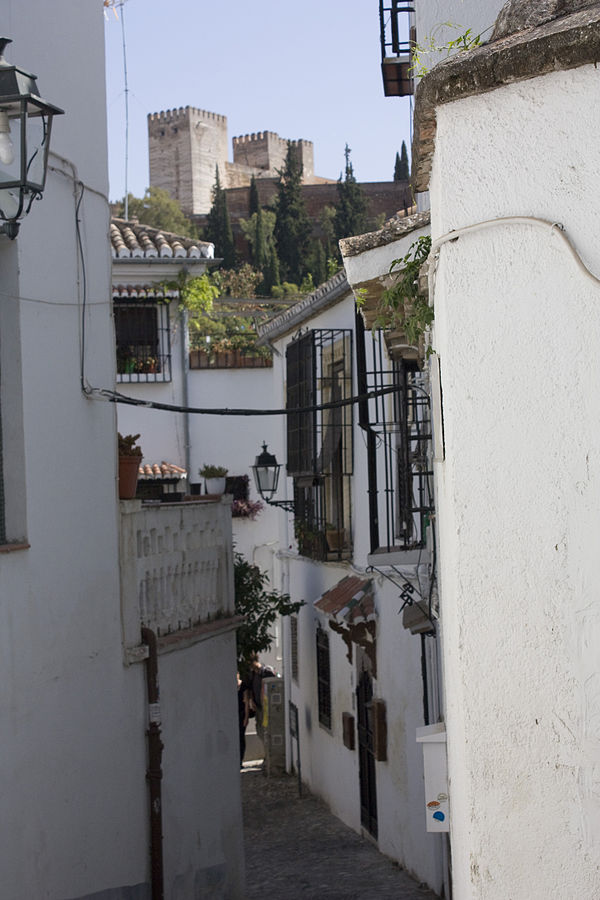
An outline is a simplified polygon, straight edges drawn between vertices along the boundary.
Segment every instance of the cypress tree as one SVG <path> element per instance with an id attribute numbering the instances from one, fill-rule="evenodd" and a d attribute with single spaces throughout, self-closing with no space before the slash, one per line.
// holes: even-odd
<path id="1" fill-rule="evenodd" d="M 254 175 L 252 175 L 250 184 L 249 195 L 249 218 L 256 212 L 257 213 L 260 207 L 259 199 L 258 190 L 256 182 Z"/>
<path id="2" fill-rule="evenodd" d="M 365 196 L 353 173 L 353 168 L 350 158 L 350 148 L 346 143 L 345 150 L 345 177 L 343 181 L 341 174 L 337 184 L 338 202 L 335 208 L 334 227 L 337 240 L 363 233 L 366 229 L 366 219 L 367 205 Z"/>
<path id="3" fill-rule="evenodd" d="M 273 241 L 271 241 L 268 251 L 267 263 L 263 271 L 263 279 L 262 292 L 267 296 L 271 294 L 273 287 L 280 285 L 280 280 L 279 261 L 276 247 Z"/>
<path id="4" fill-rule="evenodd" d="M 282 277 L 283 281 L 289 281 L 299 284 L 306 271 L 306 260 L 312 228 L 304 204 L 301 191 L 302 177 L 302 165 L 298 155 L 290 141 L 288 143 L 284 167 L 279 173 L 280 177 L 275 208 L 276 213 L 275 236 Z"/>
<path id="5" fill-rule="evenodd" d="M 233 238 L 226 200 L 226 194 L 220 184 L 219 171 L 217 165 L 215 184 L 213 188 L 212 206 L 207 218 L 207 238 L 214 243 L 216 255 L 223 258 L 223 264 L 225 268 L 232 268 L 235 264 L 235 251 Z"/>
<path id="6" fill-rule="evenodd" d="M 403 139 L 402 143 L 400 156 L 397 152 L 394 173 L 394 181 L 406 181 L 410 178 L 408 155 L 405 141 Z"/>
<path id="7" fill-rule="evenodd" d="M 309 271 L 312 276 L 315 286 L 319 286 L 327 280 L 327 261 L 325 251 L 323 244 L 319 239 L 315 239 L 312 244 L 311 251 L 309 258 Z"/>
<path id="8" fill-rule="evenodd" d="M 267 247 L 265 237 L 264 221 L 262 208 L 259 207 L 256 214 L 255 240 L 253 248 L 253 263 L 255 268 L 262 271 L 267 261 Z"/>
<path id="9" fill-rule="evenodd" d="M 396 182 L 401 180 L 401 161 L 399 152 L 396 152 L 395 162 L 394 169 L 394 175 L 393 179 L 395 183 Z"/>

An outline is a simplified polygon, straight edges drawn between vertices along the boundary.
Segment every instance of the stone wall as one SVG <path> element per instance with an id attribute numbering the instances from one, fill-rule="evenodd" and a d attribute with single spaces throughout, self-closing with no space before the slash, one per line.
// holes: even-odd
<path id="1" fill-rule="evenodd" d="M 226 168 L 228 164 L 227 129 L 227 118 L 221 115 L 187 106 L 148 115 L 148 128 L 150 171 L 150 185 L 167 190 L 171 196 L 179 202 L 183 210 L 188 213 L 208 212 L 211 205 L 211 195 L 215 180 L 215 172 L 218 165 L 222 180 L 226 182 Z"/>
<path id="2" fill-rule="evenodd" d="M 226 188 L 248 187 L 253 175 L 260 177 L 269 176 L 275 178 L 285 162 L 288 140 L 273 132 L 263 131 L 233 138 L 233 164 L 228 158 L 227 117 L 218 114 L 187 106 L 149 114 L 148 125 L 150 185 L 164 189 L 180 204 L 184 212 L 191 214 L 206 214 L 210 209 L 217 165 L 219 169 L 221 185 Z M 303 181 L 314 181 L 314 153 L 312 141 L 301 140 L 291 142 L 303 165 Z"/>

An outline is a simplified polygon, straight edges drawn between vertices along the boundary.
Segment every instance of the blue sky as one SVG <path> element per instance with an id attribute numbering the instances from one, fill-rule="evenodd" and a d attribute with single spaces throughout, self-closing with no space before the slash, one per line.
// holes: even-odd
<path id="1" fill-rule="evenodd" d="M 282 138 L 313 140 L 316 174 L 337 179 L 344 165 L 344 144 L 349 143 L 356 177 L 361 181 L 392 180 L 394 159 L 403 139 L 409 144 L 409 98 L 384 98 L 380 72 L 378 0 L 253 0 L 125 0 L 124 10 L 129 88 L 129 191 L 140 197 L 148 184 L 148 164 L 146 119 L 147 113 L 188 105 L 227 115 L 230 159 L 232 136 L 265 130 L 277 132 Z M 121 24 L 109 10 L 105 27 L 106 39 L 110 185 L 110 199 L 123 197 L 125 181 L 125 105 Z"/>

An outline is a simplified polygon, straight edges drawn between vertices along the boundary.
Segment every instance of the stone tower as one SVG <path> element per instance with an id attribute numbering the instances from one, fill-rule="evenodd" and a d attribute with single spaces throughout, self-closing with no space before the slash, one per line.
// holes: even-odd
<path id="1" fill-rule="evenodd" d="M 176 200 L 187 214 L 203 215 L 209 212 L 212 204 L 212 191 L 215 181 L 215 170 L 218 165 L 221 186 L 225 189 L 247 187 L 253 175 L 262 178 L 278 178 L 278 172 L 284 165 L 288 142 L 275 133 L 266 131 L 233 138 L 233 163 L 228 162 L 227 117 L 187 106 L 182 108 L 153 113 L 148 116 L 150 186 L 164 189 Z M 313 143 L 304 139 L 290 142 L 303 165 L 303 183 L 314 182 L 314 160 Z"/>
<path id="2" fill-rule="evenodd" d="M 207 213 L 211 206 L 211 193 L 215 180 L 215 170 L 218 165 L 222 186 L 227 187 L 228 146 L 227 117 L 187 106 L 148 115 L 150 186 L 166 189 L 186 213 Z"/>

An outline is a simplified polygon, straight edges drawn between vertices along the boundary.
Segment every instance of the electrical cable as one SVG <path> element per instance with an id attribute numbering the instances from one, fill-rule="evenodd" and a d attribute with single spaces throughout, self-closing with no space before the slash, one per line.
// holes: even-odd
<path id="1" fill-rule="evenodd" d="M 395 385 L 373 391 L 339 400 L 302 407 L 275 409 L 229 408 L 209 408 L 187 407 L 174 404 L 162 403 L 129 397 L 112 390 L 83 387 L 84 392 L 92 399 L 98 399 L 110 402 L 165 411 L 203 415 L 236 416 L 259 416 L 292 415 L 342 407 L 356 404 L 367 399 L 396 391 Z"/>
<path id="2" fill-rule="evenodd" d="M 432 241 L 429 257 L 430 264 L 429 291 L 429 305 L 433 306 L 435 276 L 437 267 L 438 250 L 445 244 L 468 234 L 494 227 L 511 224 L 530 225 L 543 228 L 559 236 L 582 274 L 600 287 L 600 278 L 587 268 L 568 236 L 567 237 L 563 223 L 530 216 L 509 216 L 486 220 L 453 230 Z"/>
<path id="3" fill-rule="evenodd" d="M 86 393 L 87 389 L 84 372 L 85 358 L 86 324 L 87 282 L 86 268 L 82 240 L 79 213 L 85 190 L 84 184 L 80 180 L 80 194 L 76 204 L 75 213 L 75 224 L 78 250 L 81 264 L 82 278 L 82 297 L 81 320 L 80 368 L 80 382 L 82 390 Z"/>

